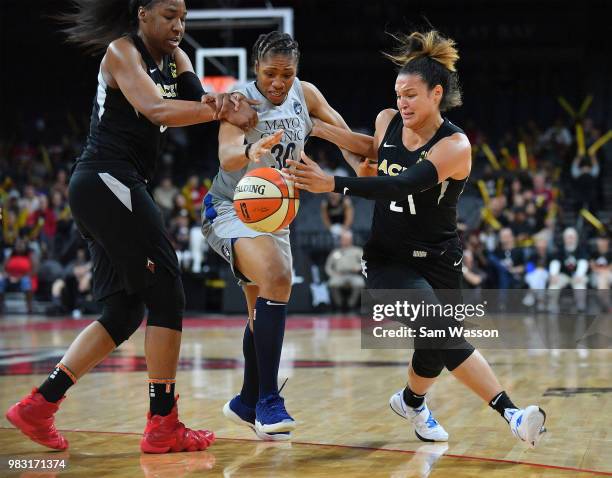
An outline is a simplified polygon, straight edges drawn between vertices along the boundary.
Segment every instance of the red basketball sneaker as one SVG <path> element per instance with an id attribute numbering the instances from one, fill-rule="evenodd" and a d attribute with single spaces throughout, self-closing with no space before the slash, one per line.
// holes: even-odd
<path id="1" fill-rule="evenodd" d="M 30 394 L 14 405 L 10 407 L 5 416 L 7 420 L 33 441 L 47 447 L 58 450 L 64 450 L 68 448 L 68 441 L 56 429 L 54 423 L 54 415 L 57 411 L 61 402 L 66 398 L 64 397 L 56 403 L 49 402 L 39 393 L 37 388 L 34 388 Z"/>
<path id="2" fill-rule="evenodd" d="M 206 430 L 193 430 L 186 427 L 183 423 L 178 421 L 178 413 L 177 402 L 179 397 L 177 395 L 174 406 L 169 415 L 165 416 L 147 414 L 147 423 L 140 446 L 142 451 L 146 453 L 190 452 L 203 450 L 210 446 L 215 440 L 215 436 L 213 432 Z"/>

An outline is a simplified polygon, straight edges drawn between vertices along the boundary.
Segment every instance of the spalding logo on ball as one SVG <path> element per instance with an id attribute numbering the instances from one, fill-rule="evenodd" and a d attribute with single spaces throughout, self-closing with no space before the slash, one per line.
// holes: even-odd
<path id="1" fill-rule="evenodd" d="M 244 175 L 237 185 L 234 193 L 233 204 L 238 217 L 249 227 L 259 232 L 274 232 L 286 227 L 293 221 L 299 208 L 299 190 L 294 188 L 293 182 L 286 180 L 278 170 L 270 167 L 265 167 L 252 170 Z"/>

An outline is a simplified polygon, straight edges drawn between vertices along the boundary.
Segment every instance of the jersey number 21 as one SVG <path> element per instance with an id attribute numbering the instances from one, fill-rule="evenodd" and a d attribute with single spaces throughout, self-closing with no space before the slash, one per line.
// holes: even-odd
<path id="1" fill-rule="evenodd" d="M 416 215 L 416 210 L 413 195 L 408 195 L 407 199 L 409 208 L 409 213 L 412 215 Z M 440 194 L 438 198 L 438 205 L 444 196 L 449 184 L 448 180 L 441 182 L 441 189 Z M 390 210 L 394 212 L 398 212 L 403 213 L 405 209 L 401 206 L 397 206 L 396 201 L 390 201 Z"/>

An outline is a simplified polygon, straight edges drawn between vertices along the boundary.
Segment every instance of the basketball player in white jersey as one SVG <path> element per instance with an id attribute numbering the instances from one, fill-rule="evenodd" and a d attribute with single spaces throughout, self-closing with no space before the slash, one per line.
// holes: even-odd
<path id="1" fill-rule="evenodd" d="M 292 261 L 288 228 L 272 233 L 261 233 L 250 229 L 241 222 L 234 211 L 232 204 L 235 186 L 248 170 L 264 167 L 283 168 L 288 159 L 297 160 L 304 148 L 304 143 L 312 128 L 311 116 L 340 127 L 348 129 L 343 119 L 329 104 L 314 85 L 299 80 L 296 76 L 299 59 L 298 44 L 287 34 L 275 31 L 259 37 L 253 48 L 256 81 L 234 93 L 261 102 L 256 108 L 259 120 L 257 126 L 246 131 L 224 122 L 219 129 L 219 152 L 220 168 L 208 195 L 204 198 L 203 217 L 203 233 L 213 249 L 229 262 L 236 277 L 240 279 L 246 297 L 249 320 L 244 332 L 243 349 L 245 360 L 244 382 L 241 393 L 224 405 L 224 414 L 235 422 L 252 427 L 260 438 L 271 440 L 288 440 L 296 424 L 286 410 L 278 388 L 278 371 L 284 334 L 287 305 L 291 293 Z M 353 164 L 357 158 L 345 152 L 345 158 Z"/>

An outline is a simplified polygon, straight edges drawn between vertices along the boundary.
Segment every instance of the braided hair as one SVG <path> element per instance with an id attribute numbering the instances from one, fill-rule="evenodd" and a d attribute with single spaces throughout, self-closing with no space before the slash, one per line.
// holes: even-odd
<path id="1" fill-rule="evenodd" d="M 291 56 L 295 59 L 296 65 L 299 61 L 300 53 L 298 43 L 288 34 L 277 31 L 273 31 L 267 34 L 261 34 L 255 43 L 252 50 L 252 56 L 254 63 L 261 61 L 266 55 L 270 54 L 274 55 L 277 54 Z"/>
<path id="2" fill-rule="evenodd" d="M 62 14 L 54 18 L 60 22 L 69 26 L 62 30 L 67 36 L 67 42 L 81 46 L 87 53 L 94 55 L 103 52 L 111 42 L 138 29 L 138 14 L 140 6 L 150 11 L 157 3 L 165 0 L 72 0 L 74 12 Z"/>

